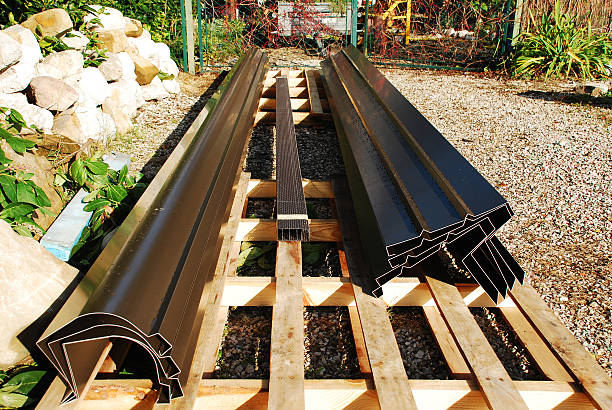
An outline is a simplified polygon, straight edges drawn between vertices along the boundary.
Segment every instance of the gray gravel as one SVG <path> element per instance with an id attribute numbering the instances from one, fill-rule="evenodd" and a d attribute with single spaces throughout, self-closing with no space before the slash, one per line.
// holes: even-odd
<path id="1" fill-rule="evenodd" d="M 304 313 L 305 351 L 305 377 L 317 379 L 353 379 L 361 377 L 360 371 L 349 318 L 348 307 L 306 307 Z"/>
<path id="2" fill-rule="evenodd" d="M 565 103 L 554 97 L 568 93 L 576 84 L 550 83 L 487 78 L 470 74 L 454 74 L 439 72 L 383 70 L 390 80 L 511 203 L 516 215 L 503 229 L 499 236 L 526 271 L 530 282 L 583 345 L 594 355 L 605 370 L 612 376 L 612 185 L 612 109 L 608 106 L 601 107 Z"/>
<path id="3" fill-rule="evenodd" d="M 409 379 L 450 379 L 451 375 L 441 352 L 438 347 L 425 318 L 422 308 L 418 307 L 396 307 L 389 310 L 390 319 L 406 372 Z"/>
<path id="4" fill-rule="evenodd" d="M 506 370 L 513 380 L 546 380 L 546 378 L 536 367 L 528 352 L 521 344 L 517 336 L 510 326 L 506 323 L 498 309 L 492 308 L 470 308 L 470 311 Z"/>

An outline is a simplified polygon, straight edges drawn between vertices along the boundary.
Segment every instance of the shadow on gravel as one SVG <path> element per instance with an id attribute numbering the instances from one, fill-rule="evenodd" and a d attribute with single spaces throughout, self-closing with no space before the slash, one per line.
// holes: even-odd
<path id="1" fill-rule="evenodd" d="M 144 174 L 147 181 L 152 179 L 157 173 L 168 157 L 194 121 L 205 105 L 225 78 L 228 72 L 227 70 L 218 75 L 215 79 L 183 118 L 177 126 L 156 151 L 152 157 L 144 166 L 140 171 Z"/>
<path id="2" fill-rule="evenodd" d="M 519 96 L 531 99 L 536 99 L 550 101 L 555 101 L 570 104 L 588 105 L 598 107 L 609 109 L 612 109 L 612 96 L 595 97 L 588 95 L 569 92 L 541 91 L 534 90 L 525 92 L 518 93 Z"/>

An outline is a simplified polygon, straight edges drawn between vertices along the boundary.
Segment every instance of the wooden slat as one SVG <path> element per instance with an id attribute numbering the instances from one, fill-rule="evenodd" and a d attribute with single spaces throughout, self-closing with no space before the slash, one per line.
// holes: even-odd
<path id="1" fill-rule="evenodd" d="M 539 370 L 548 378 L 552 380 L 559 381 L 573 382 L 574 380 L 538 335 L 518 308 L 500 308 L 502 315 L 514 331 L 522 343 L 529 352 Z"/>
<path id="2" fill-rule="evenodd" d="M 292 111 L 311 112 L 311 104 L 308 98 L 291 98 Z M 259 103 L 259 111 L 271 111 L 275 110 L 276 106 L 276 98 L 260 98 Z M 324 99 L 319 99 L 322 111 L 319 113 L 328 112 L 329 110 L 329 105 L 328 101 Z"/>
<path id="3" fill-rule="evenodd" d="M 274 277 L 228 277 L 225 283 L 225 288 L 221 304 L 225 306 L 271 306 L 275 303 L 276 282 Z M 302 282 L 303 288 L 303 300 L 305 306 L 354 306 L 354 299 L 351 282 L 347 279 L 336 277 L 305 277 Z M 395 278 L 388 283 L 386 288 L 392 295 L 383 294 L 381 298 L 387 306 L 419 306 L 430 307 L 435 305 L 428 286 L 425 284 L 415 283 L 416 278 Z M 456 284 L 458 289 L 464 301 L 468 307 L 497 307 L 487 298 L 488 304 L 480 303 L 469 298 L 478 286 L 473 284 Z"/>
<path id="4" fill-rule="evenodd" d="M 314 70 L 306 70 L 305 74 L 306 76 L 308 92 L 309 92 L 310 108 L 310 112 L 317 114 L 322 114 L 323 111 L 318 91 L 318 87 L 316 81 L 315 74 Z"/>
<path id="5" fill-rule="evenodd" d="M 236 272 L 239 254 L 240 254 L 241 243 L 236 241 L 235 240 L 232 244 L 228 257 L 227 277 L 236 277 Z"/>
<path id="6" fill-rule="evenodd" d="M 484 335 L 468 309 L 455 286 L 430 277 L 425 277 L 435 301 L 445 321 L 468 363 L 472 370 L 490 408 L 495 409 L 526 409 L 527 407 L 518 391 Z"/>
<path id="7" fill-rule="evenodd" d="M 306 409 L 320 410 L 327 409 L 378 409 L 378 398 L 373 384 L 369 379 L 343 380 L 304 380 Z M 267 409 L 269 380 L 252 379 L 248 380 L 207 379 L 201 381 L 195 409 L 217 410 L 236 409 Z M 157 396 L 150 380 L 140 380 L 95 380 L 81 408 L 88 410 L 97 410 L 150 409 Z M 419 408 L 434 409 L 486 409 L 486 404 L 475 382 L 463 380 L 410 380 L 409 385 L 414 393 L 416 402 Z M 572 384 L 550 381 L 513 381 L 514 384 L 530 408 L 540 410 L 572 410 L 593 408 L 588 397 Z"/>
<path id="8" fill-rule="evenodd" d="M 250 179 L 247 196 L 251 198 L 276 198 L 276 181 L 272 180 Z M 306 198 L 317 198 L 322 199 L 329 198 L 333 198 L 333 190 L 330 182 L 326 181 L 319 181 L 303 179 L 302 184 Z"/>
<path id="9" fill-rule="evenodd" d="M 290 98 L 308 98 L 308 91 L 306 86 L 302 87 L 289 87 Z M 263 88 L 261 97 L 266 98 L 275 98 L 276 94 L 276 89 L 275 85 L 270 87 L 265 87 Z"/>
<path id="10" fill-rule="evenodd" d="M 293 409 L 304 409 L 304 326 L 302 298 L 302 265 L 301 242 L 297 241 L 285 242 L 278 242 L 276 265 L 276 278 L 277 284 L 276 301 L 273 308 L 270 359 L 270 379 L 268 409 L 286 409 L 290 402 Z"/>
<path id="11" fill-rule="evenodd" d="M 238 241 L 275 241 L 277 237 L 276 221 L 263 219 L 248 218 L 241 220 L 235 240 Z M 337 242 L 341 237 L 339 226 L 337 221 L 333 219 L 309 219 L 310 227 L 310 241 L 321 242 Z"/>
<path id="12" fill-rule="evenodd" d="M 462 355 L 460 350 L 436 306 L 423 306 L 424 313 L 437 343 L 454 378 L 461 379 L 471 378 L 472 374 Z"/>
<path id="13" fill-rule="evenodd" d="M 227 322 L 229 307 L 225 306 L 219 306 L 217 309 L 217 315 L 215 323 L 211 331 L 209 338 L 212 342 L 206 349 L 203 355 L 203 363 L 202 367 L 203 369 L 202 378 L 211 378 L 216 364 L 217 355 L 220 348 L 225 326 Z"/>
<path id="14" fill-rule="evenodd" d="M 383 300 L 364 293 L 356 281 L 368 274 L 368 265 L 364 258 L 355 216 L 347 183 L 342 178 L 333 181 L 335 196 L 335 200 L 342 231 L 343 252 L 339 252 L 340 264 L 343 270 L 349 272 L 353 285 L 353 291 L 369 360 L 373 380 L 376 388 L 381 409 L 416 409 L 417 407 L 413 397 L 401 356 L 389 318 L 385 304 Z"/>
<path id="15" fill-rule="evenodd" d="M 586 393 L 593 401 L 596 406 L 603 409 L 612 409 L 612 383 L 606 372 L 602 369 L 591 355 L 570 332 L 562 323 L 540 297 L 536 291 L 529 285 L 516 285 L 510 294 L 520 309 L 556 355 L 582 384 Z"/>
<path id="16" fill-rule="evenodd" d="M 293 118 L 294 124 L 307 124 L 318 125 L 322 122 L 324 123 L 332 121 L 331 115 L 326 113 L 322 114 L 315 114 L 308 112 L 293 112 Z M 276 112 L 266 112 L 260 111 L 256 113 L 255 124 L 263 123 L 266 124 L 270 124 L 275 123 L 276 119 Z"/>
<path id="17" fill-rule="evenodd" d="M 284 75 L 291 78 L 295 78 L 304 77 L 304 70 L 285 70 L 285 71 Z M 266 74 L 266 78 L 268 79 L 270 78 L 274 78 L 283 75 L 283 74 L 282 70 L 269 70 Z"/>
<path id="18" fill-rule="evenodd" d="M 305 87 L 306 85 L 306 79 L 302 77 L 303 78 L 291 77 L 293 78 L 288 78 L 288 83 L 289 87 L 295 88 L 296 87 Z M 275 87 L 276 85 L 276 78 L 266 78 L 264 81 L 264 87 Z"/>
<path id="19" fill-rule="evenodd" d="M 234 182 L 235 193 L 228 221 L 223 227 L 224 236 L 214 275 L 204 288 L 200 302 L 198 315 L 201 315 L 202 324 L 199 330 L 198 340 L 186 385 L 183 388 L 184 396 L 173 401 L 172 407 L 176 409 L 191 409 L 196 399 L 200 380 L 207 367 L 213 362 L 220 341 L 221 335 L 215 330 L 218 325 L 219 317 L 218 310 L 224 288 L 226 275 L 231 268 L 231 262 L 229 255 L 239 223 L 243 205 L 246 200 L 246 193 L 251 173 L 240 173 Z"/>

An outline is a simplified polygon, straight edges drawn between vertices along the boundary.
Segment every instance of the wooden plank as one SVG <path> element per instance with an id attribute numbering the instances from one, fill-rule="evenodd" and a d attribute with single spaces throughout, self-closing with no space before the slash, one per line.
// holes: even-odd
<path id="1" fill-rule="evenodd" d="M 573 378 L 549 349 L 518 308 L 505 308 L 499 308 L 503 316 L 514 331 L 522 343 L 529 352 L 538 369 L 548 378 L 552 380 L 559 381 L 574 382 Z"/>
<path id="2" fill-rule="evenodd" d="M 323 110 L 320 99 L 317 85 L 314 70 L 306 70 L 305 74 L 306 74 L 307 85 L 309 96 L 311 112 L 317 114 L 322 114 Z"/>
<path id="3" fill-rule="evenodd" d="M 214 275 L 203 291 L 198 314 L 203 316 L 200 329 L 196 348 L 186 384 L 183 388 L 184 396 L 173 401 L 172 407 L 178 409 L 191 409 L 196 399 L 200 381 L 206 369 L 214 359 L 220 340 L 220 334 L 215 331 L 219 319 L 218 310 L 227 274 L 231 264 L 229 254 L 239 223 L 243 205 L 245 201 L 250 173 L 243 173 L 237 175 L 234 182 L 235 192 L 228 222 L 223 227 L 224 237 Z"/>
<path id="4" fill-rule="evenodd" d="M 288 85 L 292 88 L 303 87 L 307 86 L 307 83 L 305 78 L 299 78 L 293 77 L 295 78 L 288 78 Z M 264 81 L 264 88 L 269 87 L 271 88 L 276 87 L 276 78 L 266 78 Z"/>
<path id="5" fill-rule="evenodd" d="M 234 241 L 231 246 L 231 248 L 228 256 L 228 260 L 227 277 L 235 277 L 236 275 L 237 264 L 241 246 L 240 242 Z"/>
<path id="6" fill-rule="evenodd" d="M 225 306 L 219 306 L 217 310 L 217 317 L 209 339 L 213 342 L 206 350 L 203 355 L 203 362 L 204 360 L 202 378 L 211 378 L 215 368 L 217 356 L 221 345 L 224 329 L 227 322 L 229 307 Z"/>
<path id="7" fill-rule="evenodd" d="M 311 104 L 308 98 L 291 98 L 291 102 L 292 110 L 294 111 L 311 112 Z M 263 111 L 271 111 L 275 110 L 276 106 L 276 98 L 260 98 L 258 110 Z M 329 111 L 329 105 L 328 101 L 324 99 L 319 99 L 322 110 L 320 113 L 327 112 Z"/>
<path id="8" fill-rule="evenodd" d="M 277 237 L 276 221 L 272 220 L 249 218 L 241 219 L 235 241 L 275 241 Z M 310 241 L 331 242 L 336 242 L 341 239 L 341 235 L 337 220 L 333 219 L 309 219 L 310 229 Z"/>
<path id="9" fill-rule="evenodd" d="M 586 393 L 593 401 L 596 406 L 603 409 L 612 409 L 612 383 L 607 374 L 589 353 L 562 323 L 531 286 L 527 285 L 516 285 L 510 294 L 517 305 L 540 335 L 551 348 L 553 352 L 565 365 L 581 383 Z"/>
<path id="10" fill-rule="evenodd" d="M 276 180 L 271 180 L 251 179 L 248 186 L 247 197 L 252 198 L 276 198 Z M 303 179 L 302 184 L 306 198 L 318 198 L 322 199 L 329 198 L 333 198 L 333 190 L 330 182 L 326 181 L 319 181 Z"/>
<path id="11" fill-rule="evenodd" d="M 323 122 L 332 122 L 331 114 L 323 113 L 325 114 L 315 114 L 308 112 L 297 112 L 293 112 L 293 118 L 294 124 L 310 124 L 317 125 Z M 263 123 L 264 124 L 270 124 L 275 123 L 276 119 L 276 113 L 271 111 L 272 112 L 266 112 L 260 111 L 256 113 L 255 124 Z"/>
<path id="12" fill-rule="evenodd" d="M 194 43 L 194 29 L 193 25 L 194 21 L 192 14 L 193 6 L 192 0 L 184 0 L 184 11 L 186 27 L 187 54 L 188 68 L 188 73 L 194 75 L 195 73 L 195 66 Z M 204 62 L 200 62 L 201 65 Z M 182 69 L 185 70 L 185 67 Z"/>
<path id="13" fill-rule="evenodd" d="M 267 409 L 269 380 L 206 379 L 201 381 L 194 409 Z M 305 404 L 307 409 L 319 410 L 324 409 L 378 409 L 378 400 L 372 381 L 367 379 L 343 380 L 305 380 Z M 157 396 L 150 380 L 125 380 L 95 380 L 81 407 L 86 410 L 133 409 L 150 409 Z M 485 409 L 486 404 L 475 382 L 463 380 L 410 380 L 409 384 L 413 392 L 419 408 L 434 409 Z M 546 410 L 551 409 L 561 410 L 590 409 L 594 408 L 587 396 L 572 384 L 550 381 L 513 381 L 516 387 L 530 408 Z"/>
<path id="14" fill-rule="evenodd" d="M 426 281 L 429 286 L 435 301 L 446 323 L 473 372 L 487 402 L 490 408 L 497 409 L 526 409 L 527 407 L 518 391 L 484 335 L 468 309 L 455 286 L 426 276 Z"/>
<path id="15" fill-rule="evenodd" d="M 308 98 L 308 91 L 306 86 L 301 87 L 289 87 L 290 98 Z M 261 97 L 268 98 L 275 98 L 276 92 L 276 86 L 265 87 L 264 85 Z"/>
<path id="16" fill-rule="evenodd" d="M 304 409 L 304 326 L 302 298 L 302 265 L 301 242 L 297 241 L 278 241 L 276 265 L 276 278 L 277 284 L 276 301 L 273 308 L 270 359 L 270 377 L 268 409 L 285 409 L 290 402 L 293 409 Z"/>
<path id="17" fill-rule="evenodd" d="M 276 283 L 275 278 L 269 277 L 239 277 L 235 276 L 227 278 L 221 304 L 225 306 L 271 306 L 275 303 Z M 305 277 L 302 282 L 303 288 L 303 301 L 305 306 L 354 306 L 354 297 L 351 283 L 347 278 L 331 277 Z M 387 306 L 422 306 L 427 307 L 436 306 L 427 284 L 414 284 L 415 278 L 395 278 L 387 284 L 387 288 L 392 295 L 383 294 L 381 298 Z M 468 300 L 477 285 L 456 284 L 464 302 L 469 307 L 497 307 L 487 298 L 490 304 L 483 304 Z"/>
<path id="18" fill-rule="evenodd" d="M 292 78 L 304 77 L 304 70 L 289 70 L 286 72 L 286 76 Z M 269 70 L 266 74 L 266 78 L 274 78 L 282 75 L 282 71 L 280 70 Z"/>
<path id="19" fill-rule="evenodd" d="M 473 376 L 454 339 L 439 311 L 436 306 L 423 306 L 425 316 L 427 320 L 438 345 L 443 355 L 453 377 L 459 379 L 465 379 L 472 378 Z"/>
<path id="20" fill-rule="evenodd" d="M 373 379 L 378 395 L 380 409 L 417 409 L 410 386 L 384 301 L 364 293 L 357 282 L 367 275 L 369 267 L 363 256 L 356 220 L 347 183 L 344 179 L 338 179 L 333 181 L 337 211 L 342 231 L 343 252 L 339 253 L 340 264 L 350 275 L 353 285 L 353 290 L 370 365 Z"/>

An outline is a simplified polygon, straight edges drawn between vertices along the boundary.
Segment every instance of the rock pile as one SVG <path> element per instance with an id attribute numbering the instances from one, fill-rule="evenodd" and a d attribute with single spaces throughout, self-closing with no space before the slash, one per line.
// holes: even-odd
<path id="1" fill-rule="evenodd" d="M 19 25 L 15 25 L 0 31 L 0 106 L 14 109 L 20 112 L 27 123 L 39 128 L 42 132 L 60 135 L 82 144 L 90 139 L 97 140 L 112 138 L 115 134 L 128 132 L 133 127 L 132 120 L 138 108 L 148 100 L 161 99 L 181 91 L 176 79 L 179 69 L 171 58 L 168 46 L 163 43 L 155 43 L 140 21 L 125 17 L 117 9 L 93 5 L 95 12 L 84 17 L 85 29 L 97 34 L 98 48 L 106 51 L 106 59 L 97 67 L 86 63 L 86 57 L 93 52 L 89 37 L 73 28 L 73 23 L 65 9 L 50 9 L 34 15 Z M 49 54 L 44 58 L 35 33 L 59 38 L 69 49 Z M 33 132 L 25 128 L 22 133 Z"/>

